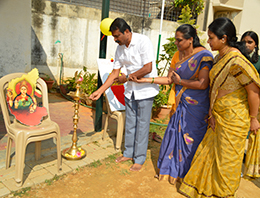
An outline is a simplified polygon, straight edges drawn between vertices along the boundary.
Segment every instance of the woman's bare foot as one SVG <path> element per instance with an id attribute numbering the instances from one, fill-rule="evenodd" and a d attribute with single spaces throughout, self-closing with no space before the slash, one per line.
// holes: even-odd
<path id="1" fill-rule="evenodd" d="M 179 178 L 178 176 L 177 181 L 177 182 L 182 183 L 183 182 L 183 178 Z"/>
<path id="2" fill-rule="evenodd" d="M 132 158 L 128 158 L 123 156 L 118 157 L 115 161 L 116 161 L 116 163 L 124 162 L 125 161 L 132 160 Z"/>
<path id="3" fill-rule="evenodd" d="M 142 167 L 142 166 L 143 165 L 139 164 L 136 163 L 132 165 L 130 169 L 130 171 L 140 171 Z"/>

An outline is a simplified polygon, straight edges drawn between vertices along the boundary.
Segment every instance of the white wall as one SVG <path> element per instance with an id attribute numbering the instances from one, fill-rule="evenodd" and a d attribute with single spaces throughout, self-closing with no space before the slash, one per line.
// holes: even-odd
<path id="1" fill-rule="evenodd" d="M 259 24 L 260 16 L 260 0 L 245 0 L 242 15 L 241 23 L 240 28 L 238 31 L 240 34 L 241 35 L 246 31 L 251 30 L 256 32 L 260 39 L 260 22 Z"/>
<path id="2" fill-rule="evenodd" d="M 206 4 L 204 12 L 199 16 L 198 21 L 201 30 L 202 29 L 207 30 L 207 26 L 213 21 L 215 13 L 219 11 L 226 12 L 233 21 L 236 27 L 237 31 L 237 35 L 239 39 L 244 32 L 250 30 L 256 31 L 260 37 L 260 26 L 258 22 L 258 21 L 260 17 L 260 0 L 204 0 Z"/>
<path id="3" fill-rule="evenodd" d="M 100 33 L 101 10 L 80 6 L 58 3 L 47 1 L 42 1 L 41 4 L 32 4 L 32 67 L 37 67 L 41 73 L 46 73 L 54 78 L 58 81 L 61 63 L 58 54 L 63 52 L 64 65 L 63 76 L 64 78 L 74 76 L 74 72 L 81 69 L 85 65 L 90 72 L 98 72 L 97 60 L 99 57 Z M 143 30 L 141 21 L 144 18 L 120 13 L 110 12 L 109 17 L 113 19 L 120 17 L 125 19 L 129 24 L 134 32 L 142 33 L 148 36 L 153 43 L 155 56 L 156 56 L 157 50 L 160 23 L 160 19 L 154 19 L 146 18 Z M 167 42 L 166 38 L 173 36 L 177 26 L 176 22 L 164 21 L 161 39 L 161 45 L 165 44 Z M 108 36 L 107 51 L 106 55 L 108 59 L 113 58 L 117 45 L 114 41 L 112 36 Z M 61 43 L 54 44 L 58 39 Z M 160 51 L 162 52 L 163 48 L 161 46 Z"/>
<path id="4" fill-rule="evenodd" d="M 26 72 L 30 71 L 31 67 L 31 0 L 0 0 L 0 76 L 15 72 Z"/>
<path id="5" fill-rule="evenodd" d="M 101 18 L 101 10 L 67 4 L 57 3 L 49 1 L 35 1 L 25 0 L 21 1 L 17 0 L 0 0 L 0 76 L 14 72 L 28 72 L 32 68 L 37 67 L 41 73 L 45 73 L 59 81 L 60 65 L 59 53 L 63 53 L 64 66 L 63 75 L 66 78 L 74 75 L 75 70 L 81 70 L 83 66 L 87 66 L 90 72 L 97 72 L 97 58 L 99 57 L 100 31 L 99 27 Z M 110 12 L 109 17 L 113 19 L 120 17 L 124 18 L 129 24 L 134 32 L 142 33 L 148 36 L 153 43 L 155 56 L 156 57 L 159 33 L 160 19 L 154 19 L 146 18 L 143 29 L 141 22 L 143 18 L 129 15 Z M 162 45 L 169 41 L 165 40 L 173 35 L 178 25 L 174 22 L 168 21 L 164 21 L 161 36 L 161 42 L 160 53 L 164 53 Z M 117 45 L 114 41 L 112 36 L 109 35 L 107 45 L 107 58 L 113 58 Z M 159 66 L 165 66 L 162 62 Z M 56 43 L 59 39 L 60 43 Z"/>

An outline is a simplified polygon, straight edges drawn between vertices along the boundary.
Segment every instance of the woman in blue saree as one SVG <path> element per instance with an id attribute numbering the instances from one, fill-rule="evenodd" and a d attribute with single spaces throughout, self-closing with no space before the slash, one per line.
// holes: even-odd
<path id="1" fill-rule="evenodd" d="M 184 178 L 190 167 L 193 156 L 207 129 L 207 122 L 209 106 L 209 70 L 211 69 L 213 62 L 213 55 L 201 45 L 195 28 L 187 23 L 178 27 L 175 34 L 175 44 L 177 45 L 178 51 L 174 54 L 167 77 L 148 78 L 136 79 L 136 82 L 163 84 L 168 85 L 174 83 L 169 98 L 169 103 L 172 104 L 171 117 L 162 142 L 157 167 L 158 165 L 158 176 L 159 180 L 168 179 L 170 183 L 175 184 L 178 178 Z"/>

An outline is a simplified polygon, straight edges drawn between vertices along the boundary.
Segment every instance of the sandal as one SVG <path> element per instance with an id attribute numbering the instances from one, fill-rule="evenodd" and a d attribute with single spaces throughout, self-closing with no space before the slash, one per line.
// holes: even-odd
<path id="1" fill-rule="evenodd" d="M 153 132 L 152 135 L 152 140 L 157 141 L 155 142 L 161 143 L 162 142 L 162 138 L 155 132 Z"/>

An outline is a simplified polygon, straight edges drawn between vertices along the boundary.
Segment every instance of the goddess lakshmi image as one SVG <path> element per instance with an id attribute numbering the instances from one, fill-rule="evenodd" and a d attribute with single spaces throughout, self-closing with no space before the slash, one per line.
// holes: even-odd
<path id="1" fill-rule="evenodd" d="M 20 93 L 13 99 L 13 94 L 11 90 L 9 89 L 7 92 L 7 94 L 9 98 L 9 103 L 10 107 L 14 109 L 15 110 L 27 110 L 31 113 L 35 112 L 35 110 L 37 106 L 37 102 L 34 96 L 30 96 L 27 92 L 28 92 L 28 85 L 26 84 L 30 84 L 25 80 L 24 80 L 19 83 L 19 89 Z"/>
<path id="2" fill-rule="evenodd" d="M 40 124 L 43 117 L 47 115 L 47 111 L 45 107 L 41 107 L 37 106 L 37 101 L 34 95 L 35 94 L 41 98 L 41 94 L 37 94 L 36 89 L 36 81 L 38 77 L 38 70 L 33 70 L 26 75 L 24 75 L 20 78 L 14 79 L 10 82 L 8 87 L 7 90 L 6 98 L 8 106 L 10 113 L 14 115 L 16 119 L 17 120 L 23 124 L 31 126 L 34 126 Z"/>

